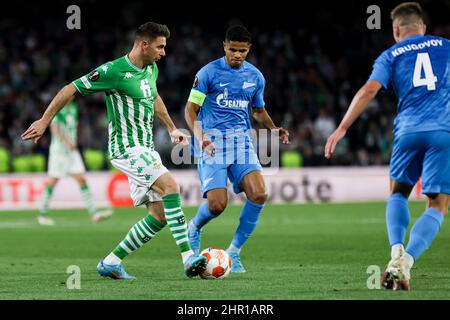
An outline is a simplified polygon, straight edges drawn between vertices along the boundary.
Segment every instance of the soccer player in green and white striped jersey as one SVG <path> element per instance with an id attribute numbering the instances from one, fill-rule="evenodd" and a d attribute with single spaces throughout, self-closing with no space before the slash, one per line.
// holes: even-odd
<path id="1" fill-rule="evenodd" d="M 51 123 L 51 140 L 48 163 L 48 174 L 50 178 L 43 193 L 41 203 L 39 210 L 38 223 L 42 225 L 55 225 L 54 220 L 48 217 L 49 205 L 53 191 L 59 179 L 69 175 L 73 177 L 79 184 L 82 196 L 91 217 L 91 222 L 96 223 L 112 215 L 112 210 L 97 210 L 95 206 L 84 175 L 85 169 L 81 156 L 77 148 L 77 136 L 78 114 L 77 106 L 74 102 L 70 102 L 61 110 L 56 115 Z"/>
<path id="2" fill-rule="evenodd" d="M 65 86 L 54 98 L 40 120 L 33 123 L 22 135 L 23 140 L 33 139 L 37 140 L 41 137 L 53 117 L 77 92 L 83 95 L 101 91 L 105 92 L 109 124 L 109 150 L 112 164 L 128 176 L 131 190 L 131 196 L 135 206 L 145 204 L 149 214 L 133 226 L 126 236 L 112 252 L 98 264 L 97 271 L 103 276 L 119 279 L 135 279 L 124 271 L 121 261 L 130 253 L 140 248 L 151 239 L 167 224 L 178 247 L 180 248 L 186 276 L 190 277 L 198 275 L 206 265 L 206 258 L 195 254 L 191 249 L 188 241 L 186 220 L 181 207 L 180 189 L 173 176 L 164 166 L 158 153 L 154 148 L 152 132 L 154 114 L 167 129 L 174 143 L 187 143 L 187 137 L 175 127 L 160 96 L 157 91 L 156 82 L 158 75 L 157 61 L 165 56 L 166 39 L 171 35 L 167 26 L 148 22 L 139 27 L 136 32 L 133 48 L 128 54 L 113 61 L 105 63 L 86 75 Z"/>

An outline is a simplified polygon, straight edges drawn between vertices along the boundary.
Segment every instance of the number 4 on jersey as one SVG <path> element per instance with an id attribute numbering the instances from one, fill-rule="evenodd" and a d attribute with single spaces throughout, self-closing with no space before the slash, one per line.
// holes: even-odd
<path id="1" fill-rule="evenodd" d="M 413 77 L 413 87 L 425 86 L 426 84 L 428 90 L 435 90 L 436 88 L 437 77 L 433 73 L 432 67 L 429 55 L 428 53 L 418 53 L 415 65 Z M 422 71 L 423 69 L 424 78 L 422 78 Z"/>

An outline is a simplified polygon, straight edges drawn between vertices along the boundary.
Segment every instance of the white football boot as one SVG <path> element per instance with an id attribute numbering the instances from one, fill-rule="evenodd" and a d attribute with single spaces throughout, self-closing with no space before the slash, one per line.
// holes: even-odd
<path id="1" fill-rule="evenodd" d="M 391 259 L 388 263 L 384 273 L 383 274 L 380 281 L 382 286 L 386 288 L 387 289 L 393 289 L 394 282 L 394 278 L 392 276 L 389 271 L 393 269 L 393 265 L 395 261 L 402 257 L 405 252 L 404 247 L 402 244 L 396 244 L 391 247 Z"/>
<path id="2" fill-rule="evenodd" d="M 100 210 L 96 212 L 96 213 L 92 215 L 91 220 L 94 224 L 106 219 L 112 216 L 113 212 L 111 209 L 107 209 L 105 210 Z"/>
<path id="3" fill-rule="evenodd" d="M 385 271 L 381 279 L 381 285 L 387 289 L 398 290 L 404 290 L 409 291 L 410 289 L 409 280 L 410 282 L 410 271 L 414 260 L 411 255 L 410 255 L 404 251 L 403 245 L 399 245 L 398 247 L 392 249 L 392 258 L 389 262 Z"/>
<path id="4" fill-rule="evenodd" d="M 38 224 L 42 225 L 51 226 L 55 225 L 55 221 L 52 219 L 48 217 L 44 216 L 38 216 L 37 220 L 38 222 Z"/>

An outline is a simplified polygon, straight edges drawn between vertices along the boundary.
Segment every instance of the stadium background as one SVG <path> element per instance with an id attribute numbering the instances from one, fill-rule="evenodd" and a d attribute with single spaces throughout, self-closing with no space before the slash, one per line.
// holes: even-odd
<path id="1" fill-rule="evenodd" d="M 162 4 L 148 4 L 144 2 L 56 1 L 50 3 L 19 1 L 0 12 L 0 145 L 3 158 L 5 149 L 10 152 L 9 162 L 2 161 L 2 171 L 43 170 L 42 161 L 33 168 L 24 168 L 20 156 L 38 154 L 47 157 L 50 138 L 48 132 L 38 144 L 21 142 L 20 135 L 30 123 L 40 116 L 50 100 L 63 85 L 87 73 L 95 67 L 124 54 L 131 48 L 133 31 L 143 22 L 152 20 L 167 24 L 173 34 L 168 42 L 166 58 L 159 62 L 160 73 L 158 89 L 177 125 L 181 128 L 186 128 L 183 111 L 195 74 L 204 64 L 223 55 L 222 42 L 227 25 L 236 22 L 243 22 L 253 34 L 253 46 L 248 60 L 260 68 L 266 79 L 266 106 L 275 123 L 289 128 L 293 143 L 282 148 L 281 153 L 292 151 L 300 155 L 301 162 L 293 161 L 292 165 L 314 166 L 351 165 L 363 166 L 388 164 L 392 138 L 391 128 L 396 106 L 391 91 L 378 95 L 362 118 L 350 130 L 346 139 L 339 144 L 336 156 L 329 162 L 323 156 L 323 146 L 327 137 L 334 129 L 346 110 L 352 97 L 369 76 L 374 59 L 393 42 L 389 14 L 396 1 L 379 3 L 382 17 L 380 30 L 368 30 L 366 9 L 370 3 L 366 1 L 324 2 L 297 8 L 282 3 L 271 6 L 248 2 L 242 4 L 197 2 L 193 4 L 184 3 L 166 7 Z M 79 146 L 81 151 L 99 150 L 106 155 L 107 123 L 103 93 L 77 99 L 80 109 Z M 424 10 L 433 18 L 428 28 L 428 33 L 448 37 L 450 27 L 448 21 L 449 6 L 447 1 L 422 1 Z M 173 167 L 170 160 L 171 145 L 166 130 L 157 124 L 154 131 L 156 145 L 167 165 Z M 81 30 L 67 30 L 66 25 L 68 3 L 80 5 L 81 11 Z M 99 168 L 107 170 L 108 164 L 106 160 Z M 98 164 L 89 164 L 94 169 Z"/>
<path id="2" fill-rule="evenodd" d="M 333 167 L 346 182 L 337 191 L 345 191 L 350 184 L 364 194 L 374 188 L 372 175 L 383 189 L 380 199 L 388 192 L 387 168 L 392 142 L 391 129 L 397 102 L 391 91 L 380 93 L 366 112 L 352 127 L 331 161 L 323 159 L 323 146 L 326 138 L 338 124 L 353 96 L 370 74 L 374 59 L 393 42 L 389 12 L 399 1 L 325 1 L 294 4 L 284 0 L 270 4 L 221 2 L 169 3 L 93 1 L 33 1 L 15 0 L 0 10 L 0 205 L 5 199 L 6 190 L 19 181 L 14 173 L 26 173 L 27 181 L 43 181 L 50 138 L 48 131 L 38 144 L 21 141 L 20 134 L 42 114 L 51 99 L 62 86 L 107 61 L 123 55 L 131 48 L 133 32 L 138 25 L 149 20 L 167 24 L 171 31 L 166 57 L 157 64 L 161 70 L 157 88 L 177 126 L 185 129 L 184 108 L 196 71 L 210 61 L 223 55 L 222 42 L 226 28 L 231 23 L 242 22 L 253 34 L 253 47 L 248 59 L 262 71 L 266 79 L 266 106 L 275 123 L 290 129 L 292 142 L 280 150 L 282 166 L 290 168 L 284 174 L 303 186 L 306 200 L 321 204 L 268 205 L 246 254 L 250 272 L 243 277 L 232 276 L 222 283 L 184 282 L 178 264 L 173 257 L 177 254 L 169 234 L 162 234 L 159 240 L 126 262 L 142 281 L 133 286 L 100 281 L 93 269 L 99 257 L 107 252 L 143 214 L 143 210 L 116 209 L 113 218 L 101 225 L 90 226 L 84 210 L 51 210 L 58 224 L 54 229 L 42 229 L 35 223 L 35 214 L 28 200 L 22 200 L 20 210 L 0 212 L 1 250 L 0 263 L 4 276 L 0 294 L 0 299 L 211 299 L 219 289 L 223 299 L 435 299 L 448 299 L 450 290 L 447 273 L 448 227 L 445 223 L 431 253 L 425 254 L 426 264 L 418 264 L 421 269 L 413 285 L 422 289 L 402 296 L 366 290 L 366 266 L 386 263 L 388 251 L 384 220 L 384 203 L 323 204 L 328 198 L 308 197 L 303 174 L 327 176 Z M 111 169 L 106 159 L 107 121 L 103 94 L 95 94 L 75 100 L 80 106 L 79 145 L 90 173 L 88 183 Z M 426 13 L 428 32 L 448 38 L 450 34 L 449 1 L 420 1 Z M 204 245 L 227 246 L 239 216 L 240 206 L 230 206 L 225 215 L 204 234 Z M 168 168 L 181 168 L 170 163 L 171 145 L 166 131 L 156 122 L 154 130 L 155 144 Z M 66 290 L 66 267 L 72 264 L 79 265 L 83 271 L 82 291 Z M 72 3 L 81 7 L 81 30 L 68 30 L 66 9 Z M 373 4 L 381 7 L 381 30 L 367 30 L 368 6 Z M 423 203 L 411 203 L 412 221 L 421 214 Z M 76 183 L 69 186 L 63 183 L 58 188 L 66 188 L 70 195 L 77 194 Z M 42 189 L 29 187 L 36 201 Z M 317 192 L 321 190 L 320 181 L 311 177 Z M 195 212 L 195 207 L 185 209 L 189 219 Z"/>

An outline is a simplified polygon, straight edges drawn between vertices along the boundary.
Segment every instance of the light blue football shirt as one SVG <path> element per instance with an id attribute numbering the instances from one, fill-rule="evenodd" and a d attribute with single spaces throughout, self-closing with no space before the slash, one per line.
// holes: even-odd
<path id="1" fill-rule="evenodd" d="M 225 56 L 209 63 L 201 69 L 196 75 L 191 95 L 189 101 L 200 105 L 201 109 L 198 115 L 198 120 L 202 122 L 202 129 L 206 131 L 209 129 L 217 129 L 224 133 L 227 129 L 236 130 L 247 130 L 251 128 L 250 116 L 252 107 L 261 108 L 265 107 L 264 94 L 265 80 L 261 72 L 249 62 L 244 61 L 240 68 L 233 68 L 226 63 Z M 200 97 L 200 101 L 192 97 Z"/>
<path id="2" fill-rule="evenodd" d="M 376 60 L 369 80 L 377 80 L 385 89 L 391 84 L 398 99 L 398 113 L 394 123 L 394 133 L 396 137 L 406 133 L 441 130 L 450 131 L 450 48 L 448 39 L 429 35 L 414 35 L 406 38 L 383 52 Z"/>
<path id="3" fill-rule="evenodd" d="M 197 119 L 201 121 L 203 130 L 210 139 L 214 142 L 216 153 L 239 149 L 246 150 L 252 149 L 251 122 L 251 108 L 265 108 L 264 96 L 265 80 L 261 72 L 254 66 L 245 60 L 239 68 L 232 68 L 226 61 L 225 56 L 209 63 L 199 70 L 195 78 L 189 101 L 201 106 Z M 197 141 L 194 140 L 195 148 L 198 152 Z"/>

